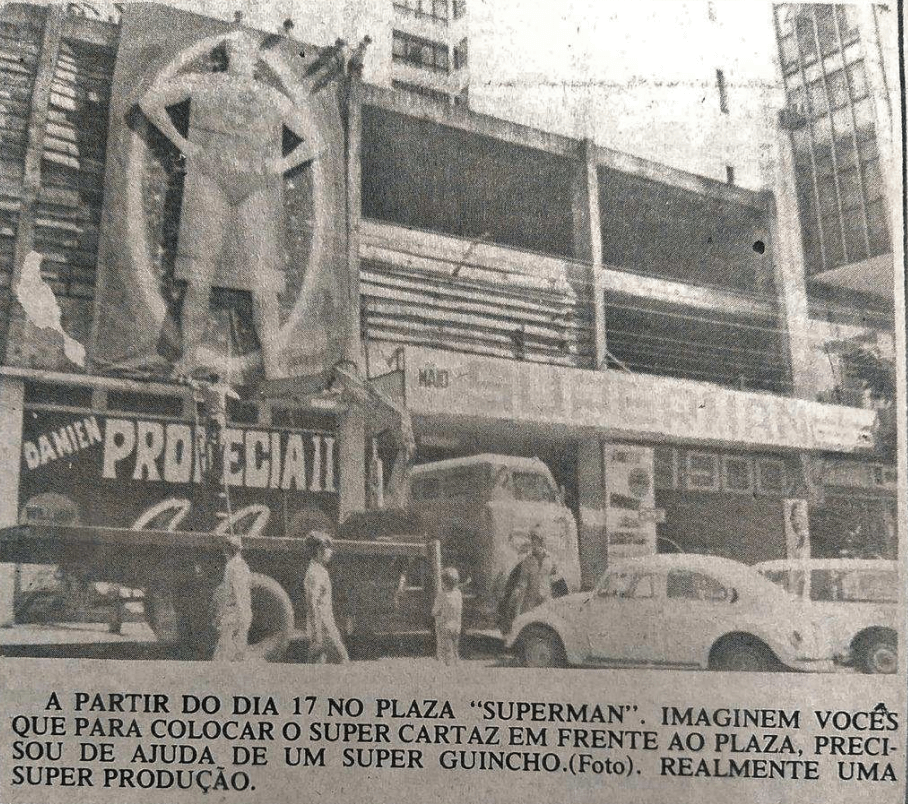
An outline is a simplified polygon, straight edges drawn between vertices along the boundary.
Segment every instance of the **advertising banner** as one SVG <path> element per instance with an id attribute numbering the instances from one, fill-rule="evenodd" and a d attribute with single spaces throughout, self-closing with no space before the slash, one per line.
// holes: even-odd
<path id="1" fill-rule="evenodd" d="M 318 63 L 318 48 L 305 48 L 283 36 L 264 34 L 173 8 L 139 3 L 124 7 L 111 99 L 95 325 L 91 359 L 100 371 L 128 368 L 165 374 L 205 368 L 239 380 L 315 375 L 340 359 L 347 330 L 348 287 L 342 80 Z"/>
<path id="2" fill-rule="evenodd" d="M 211 531 L 224 528 L 229 515 L 235 532 L 284 537 L 300 516 L 318 512 L 328 522 L 336 516 L 339 475 L 334 436 L 324 432 L 236 426 L 227 426 L 223 481 L 230 496 L 230 512 L 210 499 L 211 491 L 202 483 L 205 455 L 204 433 L 195 423 L 142 416 L 27 410 L 24 417 L 19 494 L 19 522 L 142 529 Z"/>
<path id="3" fill-rule="evenodd" d="M 853 452 L 870 449 L 876 416 L 875 411 L 774 395 L 736 390 L 707 383 L 647 374 L 630 374 L 615 370 L 598 371 L 570 368 L 414 347 L 406 347 L 406 400 L 413 413 L 449 418 L 520 422 L 529 425 L 557 425 L 644 437 L 669 437 L 731 445 Z"/>
<path id="4" fill-rule="evenodd" d="M 654 453 L 652 448 L 633 445 L 608 444 L 603 447 L 606 496 L 606 523 L 609 561 L 656 553 L 656 526 L 660 515 L 665 513 L 655 508 L 654 473 Z"/>

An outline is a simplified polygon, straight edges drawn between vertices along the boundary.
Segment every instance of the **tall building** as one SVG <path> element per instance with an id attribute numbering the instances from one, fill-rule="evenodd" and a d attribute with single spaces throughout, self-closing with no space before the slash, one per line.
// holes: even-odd
<path id="1" fill-rule="evenodd" d="M 793 144 L 798 206 L 801 224 L 806 275 L 818 294 L 846 290 L 892 297 L 892 248 L 885 180 L 886 161 L 881 161 L 881 146 L 888 149 L 888 142 L 879 135 L 890 127 L 889 89 L 879 35 L 882 10 L 877 6 L 786 4 L 774 8 L 780 62 L 788 103 L 784 123 Z"/>
<path id="2" fill-rule="evenodd" d="M 453 103 L 467 103 L 469 78 L 466 0 L 392 0 L 392 40 L 391 85 L 398 89 Z"/>
<path id="3" fill-rule="evenodd" d="M 370 0 L 362 3 L 325 4 L 321 3 L 293 4 L 291 13 L 301 37 L 326 44 L 332 36 L 344 38 L 353 46 L 367 36 L 371 39 L 365 55 L 364 80 L 371 84 L 450 104 L 463 104 L 467 102 L 469 79 L 468 13 L 466 0 Z"/>
<path id="4" fill-rule="evenodd" d="M 778 48 L 778 67 L 787 99 L 778 119 L 776 200 L 779 225 L 780 285 L 786 305 L 794 391 L 799 396 L 875 408 L 889 435 L 875 457 L 858 461 L 813 456 L 811 474 L 822 479 L 811 525 L 815 534 L 868 533 L 882 522 L 894 529 L 895 507 L 890 491 L 894 480 L 895 401 L 894 396 L 896 358 L 893 307 L 896 292 L 895 267 L 901 260 L 901 243 L 892 234 L 902 230 L 900 193 L 898 73 L 895 57 L 896 20 L 893 11 L 882 5 L 799 4 L 775 5 L 773 12 Z"/>

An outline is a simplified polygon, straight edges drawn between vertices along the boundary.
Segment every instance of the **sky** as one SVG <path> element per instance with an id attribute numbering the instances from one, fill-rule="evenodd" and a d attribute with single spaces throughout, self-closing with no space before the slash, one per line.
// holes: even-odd
<path id="1" fill-rule="evenodd" d="M 467 0 L 470 44 L 470 105 L 474 110 L 569 136 L 592 138 L 596 143 L 724 181 L 731 166 L 737 183 L 755 190 L 770 186 L 775 115 L 782 102 L 769 0 L 560 0 Z M 288 15 L 296 21 L 295 36 L 306 41 L 326 44 L 350 31 L 352 18 L 359 16 L 358 31 L 371 30 L 389 17 L 392 0 L 170 0 L 168 4 L 228 19 L 241 9 L 247 24 L 274 31 Z M 716 70 L 722 70 L 727 88 L 728 112 L 719 109 Z M 376 73 L 367 59 L 366 76 Z M 95 0 L 99 9 L 108 0 Z M 375 47 L 374 61 L 383 52 Z"/>
<path id="2" fill-rule="evenodd" d="M 629 2 L 563 0 L 534 3 L 532 24 L 528 24 L 525 0 L 472 0 L 470 28 L 474 72 L 471 78 L 471 105 L 479 111 L 504 114 L 516 120 L 573 136 L 589 136 L 597 143 L 725 181 L 727 164 L 734 167 L 738 182 L 757 189 L 768 184 L 775 112 L 782 100 L 769 2 L 681 2 L 677 0 L 636 0 Z M 720 110 L 716 73 L 723 70 L 728 96 L 728 114 Z"/>

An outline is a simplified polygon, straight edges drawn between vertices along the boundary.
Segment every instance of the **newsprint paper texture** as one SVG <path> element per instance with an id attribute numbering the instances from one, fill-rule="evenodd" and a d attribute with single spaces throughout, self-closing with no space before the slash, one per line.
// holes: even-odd
<path id="1" fill-rule="evenodd" d="M 67 4 L 9 3 L 0 7 L 0 796 L 1 804 L 296 804 L 300 802 L 906 802 L 906 502 L 902 4 L 534 0 L 181 0 L 141 3 L 82 0 Z"/>

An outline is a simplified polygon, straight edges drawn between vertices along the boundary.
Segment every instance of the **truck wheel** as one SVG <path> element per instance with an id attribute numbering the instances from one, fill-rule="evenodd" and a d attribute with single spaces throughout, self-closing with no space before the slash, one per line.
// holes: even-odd
<path id="1" fill-rule="evenodd" d="M 856 656 L 859 666 L 863 672 L 871 674 L 891 674 L 897 671 L 898 658 L 897 637 L 893 634 L 885 632 L 878 632 L 866 636 L 861 639 L 856 650 Z"/>
<path id="2" fill-rule="evenodd" d="M 562 667 L 566 665 L 566 659 L 564 647 L 560 638 L 554 631 L 547 627 L 532 625 L 525 629 L 518 639 L 519 652 L 524 666 L 531 667 Z"/>
<path id="3" fill-rule="evenodd" d="M 258 573 L 251 573 L 251 589 L 253 617 L 248 639 L 248 656 L 253 659 L 276 661 L 282 657 L 289 643 L 295 624 L 295 618 L 293 606 L 289 597 L 281 585 L 271 577 Z"/>
<path id="4" fill-rule="evenodd" d="M 183 645 L 190 649 L 193 657 L 200 659 L 210 659 L 218 638 L 213 625 L 212 597 L 213 588 L 202 587 L 191 590 L 150 589 L 146 594 L 146 610 L 149 623 L 159 643 Z M 270 661 L 280 658 L 287 647 L 294 627 L 294 610 L 288 595 L 277 581 L 265 575 L 253 572 L 250 579 L 253 617 L 248 638 L 248 658 Z"/>

